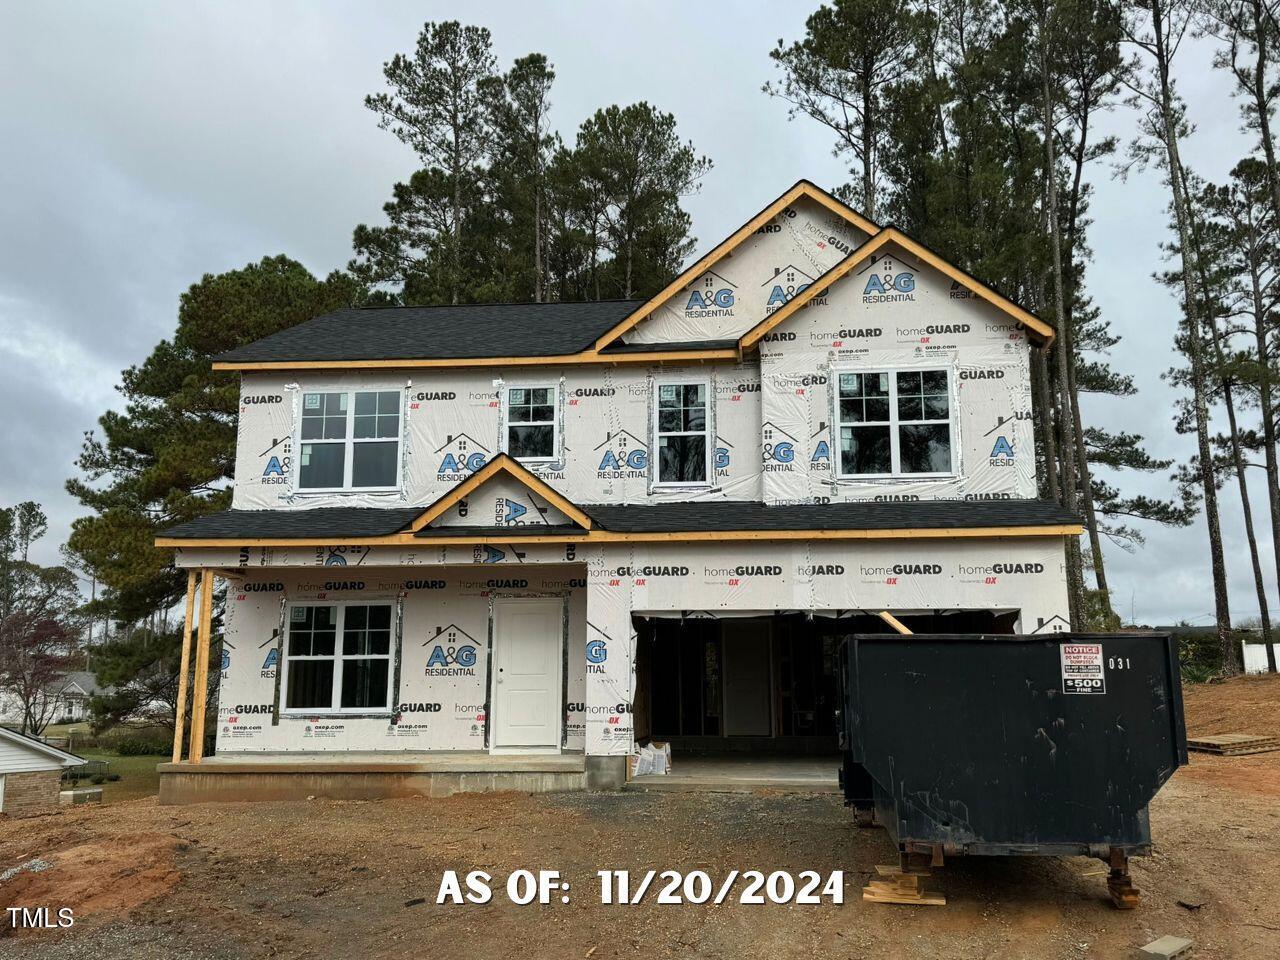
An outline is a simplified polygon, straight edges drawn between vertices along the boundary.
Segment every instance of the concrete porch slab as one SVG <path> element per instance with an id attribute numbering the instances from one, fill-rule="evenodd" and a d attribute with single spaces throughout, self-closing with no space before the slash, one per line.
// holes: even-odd
<path id="1" fill-rule="evenodd" d="M 580 790 L 584 788 L 585 757 L 579 753 L 535 755 L 492 755 L 478 752 L 428 753 L 343 752 L 339 753 L 224 754 L 208 758 L 196 765 L 188 762 L 159 764 L 161 804 L 263 800 L 293 800 L 321 797 L 336 799 L 372 799 L 413 796 L 444 797 L 455 793 L 500 791 L 541 792 Z"/>

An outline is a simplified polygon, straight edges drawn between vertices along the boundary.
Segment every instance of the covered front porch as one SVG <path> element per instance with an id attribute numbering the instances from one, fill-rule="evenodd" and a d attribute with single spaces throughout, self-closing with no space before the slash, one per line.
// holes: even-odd
<path id="1" fill-rule="evenodd" d="M 575 790 L 588 785 L 585 749 L 587 660 L 605 657 L 603 644 L 587 645 L 585 563 L 563 563 L 564 551 L 511 549 L 503 563 L 492 548 L 477 561 L 471 549 L 426 557 L 356 549 L 339 555 L 347 562 L 308 566 L 314 551 L 273 552 L 273 566 L 203 566 L 220 558 L 206 551 L 189 558 L 203 564 L 189 571 L 177 722 L 171 762 L 160 766 L 162 803 L 325 796 L 349 799 L 491 790 Z M 214 637 L 212 612 L 219 583 L 225 584 L 226 607 L 220 639 Z"/>

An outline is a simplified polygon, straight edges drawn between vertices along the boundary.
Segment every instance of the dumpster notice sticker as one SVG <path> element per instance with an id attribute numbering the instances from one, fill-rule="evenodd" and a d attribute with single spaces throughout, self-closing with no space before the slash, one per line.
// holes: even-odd
<path id="1" fill-rule="evenodd" d="M 1063 694 L 1105 694 L 1105 682 L 1102 644 L 1065 643 L 1060 645 Z"/>

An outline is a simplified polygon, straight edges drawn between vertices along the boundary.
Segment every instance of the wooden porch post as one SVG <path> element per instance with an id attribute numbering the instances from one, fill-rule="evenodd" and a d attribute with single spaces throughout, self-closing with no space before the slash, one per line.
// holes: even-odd
<path id="1" fill-rule="evenodd" d="M 211 637 L 212 600 L 214 575 L 212 569 L 203 569 L 201 578 L 199 623 L 195 654 L 195 665 L 189 753 L 189 761 L 194 764 L 200 763 L 203 756 L 204 732 L 208 682 L 209 648 Z"/>
<path id="2" fill-rule="evenodd" d="M 190 569 L 188 573 L 182 645 L 181 650 L 172 759 L 174 763 L 180 762 L 182 755 L 182 747 L 188 690 L 191 643 L 197 575 L 195 569 Z"/>

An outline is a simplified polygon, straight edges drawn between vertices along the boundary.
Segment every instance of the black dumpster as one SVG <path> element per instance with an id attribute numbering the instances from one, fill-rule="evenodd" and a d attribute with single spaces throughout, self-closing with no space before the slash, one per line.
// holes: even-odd
<path id="1" fill-rule="evenodd" d="M 1108 860 L 1127 883 L 1127 856 L 1149 852 L 1148 803 L 1187 756 L 1176 645 L 1168 634 L 1134 633 L 1099 635 L 853 635 L 842 646 L 844 693 L 841 780 L 847 802 L 866 820 L 873 814 L 898 845 L 905 866 L 909 855 L 924 855 L 935 865 L 946 855 L 1092 855 Z"/>

